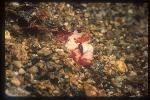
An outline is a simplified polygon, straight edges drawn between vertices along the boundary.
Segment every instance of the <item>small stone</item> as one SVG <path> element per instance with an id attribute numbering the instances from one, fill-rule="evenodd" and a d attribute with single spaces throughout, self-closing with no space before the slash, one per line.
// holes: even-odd
<path id="1" fill-rule="evenodd" d="M 70 81 L 71 83 L 77 86 L 79 85 L 78 80 L 77 82 L 77 78 L 71 78 Z"/>
<path id="2" fill-rule="evenodd" d="M 93 81 L 95 80 L 89 79 L 85 82 L 88 83 L 93 84 L 97 82 Z"/>
<path id="3" fill-rule="evenodd" d="M 29 96 L 30 94 L 30 92 L 23 89 L 19 87 L 17 87 L 17 88 L 13 86 L 14 87 L 11 87 L 5 90 L 6 95 L 11 96 Z"/>
<path id="4" fill-rule="evenodd" d="M 60 93 L 58 90 L 54 90 L 53 92 L 56 96 L 57 95 Z"/>
<path id="5" fill-rule="evenodd" d="M 26 71 L 22 68 L 19 69 L 19 74 L 24 74 L 25 72 Z"/>
<path id="6" fill-rule="evenodd" d="M 6 70 L 6 77 L 10 77 L 14 76 L 14 74 L 12 70 Z"/>
<path id="7" fill-rule="evenodd" d="M 53 61 L 60 59 L 56 56 L 54 56 L 50 59 L 55 60 Z"/>
<path id="8" fill-rule="evenodd" d="M 43 48 L 37 52 L 38 55 L 42 55 L 46 56 L 50 54 L 51 54 L 51 50 L 48 50 L 50 49 L 45 47 Z"/>
<path id="9" fill-rule="evenodd" d="M 113 85 L 118 86 L 116 87 L 121 87 L 122 83 L 120 78 L 116 77 L 118 78 L 112 78 L 112 80 L 111 80 Z"/>
<path id="10" fill-rule="evenodd" d="M 65 5 L 69 8 L 70 6 L 70 4 Z"/>
<path id="11" fill-rule="evenodd" d="M 65 78 L 69 78 L 69 76 L 67 75 L 65 75 Z"/>
<path id="12" fill-rule="evenodd" d="M 24 67 L 23 66 L 22 64 L 21 61 L 13 61 L 13 64 L 18 68 Z"/>
<path id="13" fill-rule="evenodd" d="M 56 69 L 53 65 L 47 64 L 47 69 L 50 71 L 55 71 Z"/>
<path id="14" fill-rule="evenodd" d="M 101 33 L 106 33 L 107 31 L 104 27 L 101 31 Z"/>
<path id="15" fill-rule="evenodd" d="M 147 45 L 148 41 L 148 37 L 143 37 L 144 44 L 145 42 Z"/>
<path id="16" fill-rule="evenodd" d="M 56 77 L 55 73 L 54 72 L 50 72 L 50 76 L 49 74 L 50 78 L 51 79 L 55 79 Z"/>
<path id="17" fill-rule="evenodd" d="M 90 25 L 90 30 L 92 30 L 92 31 L 96 30 L 96 26 L 93 24 Z"/>
<path id="18" fill-rule="evenodd" d="M 5 31 L 5 39 L 9 40 L 10 38 L 11 40 L 10 32 L 9 31 Z"/>
<path id="19" fill-rule="evenodd" d="M 84 3 L 80 5 L 84 6 L 82 7 L 87 7 L 87 4 Z"/>
<path id="20" fill-rule="evenodd" d="M 29 72 L 33 74 L 34 74 L 38 72 L 38 68 L 36 66 L 32 66 L 34 67 L 29 68 Z"/>
<path id="21" fill-rule="evenodd" d="M 43 69 L 44 69 L 44 61 L 41 60 L 36 64 L 38 68 Z"/>
<path id="22" fill-rule="evenodd" d="M 132 76 L 137 76 L 137 73 L 133 71 L 131 71 L 129 75 Z"/>
<path id="23" fill-rule="evenodd" d="M 148 52 L 146 51 L 144 51 L 144 56 L 147 57 L 148 57 Z"/>
<path id="24" fill-rule="evenodd" d="M 11 81 L 11 83 L 15 85 L 16 86 L 20 86 L 21 85 L 21 81 L 20 83 L 19 79 L 15 78 L 12 78 Z"/>
<path id="25" fill-rule="evenodd" d="M 14 7 L 19 7 L 21 5 L 17 2 L 12 2 L 10 5 Z"/>
<path id="26" fill-rule="evenodd" d="M 18 76 L 19 73 L 15 71 L 14 74 L 16 76 Z"/>
<path id="27" fill-rule="evenodd" d="M 133 10 L 131 9 L 129 9 L 128 12 L 129 14 L 133 14 Z"/>
<path id="28" fill-rule="evenodd" d="M 86 84 L 85 82 L 84 87 L 84 89 L 87 96 L 97 96 L 98 94 L 97 95 L 98 91 L 96 88 L 97 87 L 95 87 L 90 84 Z"/>
<path id="29" fill-rule="evenodd" d="M 84 15 L 85 17 L 89 17 L 91 15 L 89 13 L 85 13 Z"/>
<path id="30" fill-rule="evenodd" d="M 66 26 L 68 26 L 68 23 L 66 22 L 63 24 Z"/>
<path id="31" fill-rule="evenodd" d="M 121 58 L 120 60 L 116 61 L 117 65 L 117 70 L 121 72 L 122 73 L 129 71 L 128 70 L 126 65 L 123 59 Z"/>
<path id="32" fill-rule="evenodd" d="M 56 53 L 57 51 L 59 55 L 64 55 L 65 54 L 63 49 L 56 49 Z"/>

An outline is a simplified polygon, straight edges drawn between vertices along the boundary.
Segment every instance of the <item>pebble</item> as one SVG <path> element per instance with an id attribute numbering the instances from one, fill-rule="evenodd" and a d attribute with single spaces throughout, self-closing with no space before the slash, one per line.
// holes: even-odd
<path id="1" fill-rule="evenodd" d="M 56 53 L 57 51 L 59 55 L 64 55 L 65 54 L 63 49 L 56 49 Z"/>
<path id="2" fill-rule="evenodd" d="M 144 56 L 147 57 L 148 57 L 148 52 L 146 51 L 144 51 Z"/>
<path id="3" fill-rule="evenodd" d="M 7 40 L 11 39 L 11 37 L 10 32 L 6 30 L 5 33 L 5 39 Z"/>
<path id="4" fill-rule="evenodd" d="M 12 78 L 11 81 L 12 85 L 13 83 L 14 85 L 19 87 L 21 84 L 20 80 L 16 78 Z"/>
<path id="5" fill-rule="evenodd" d="M 19 74 L 16 70 L 14 73 L 15 77 L 16 76 Z"/>
<path id="6" fill-rule="evenodd" d="M 56 68 L 52 65 L 48 64 L 47 65 L 47 69 L 50 71 L 55 71 Z"/>
<path id="7" fill-rule="evenodd" d="M 55 95 L 59 95 L 60 92 L 58 90 L 54 90 L 53 92 Z"/>
<path id="8" fill-rule="evenodd" d="M 24 67 L 23 66 L 22 64 L 21 61 L 13 61 L 13 64 L 18 68 Z"/>
<path id="9" fill-rule="evenodd" d="M 101 28 L 101 33 L 106 33 L 107 31 L 104 27 L 102 30 Z"/>
<path id="10" fill-rule="evenodd" d="M 21 5 L 17 2 L 13 2 L 9 5 L 16 7 L 19 7 Z"/>
<path id="11" fill-rule="evenodd" d="M 117 76 L 116 78 L 112 78 L 112 80 L 111 80 L 114 85 L 118 87 L 121 87 L 123 83 L 123 81 L 127 78 L 124 76 Z"/>
<path id="12" fill-rule="evenodd" d="M 56 56 L 52 56 L 52 58 L 50 59 L 55 60 L 53 61 L 60 59 Z"/>
<path id="13" fill-rule="evenodd" d="M 97 96 L 98 94 L 97 95 L 98 91 L 96 88 L 97 87 L 95 87 L 90 84 L 84 84 L 84 90 L 86 95 L 89 96 Z"/>
<path id="14" fill-rule="evenodd" d="M 68 26 L 68 23 L 66 22 L 63 24 L 66 26 Z"/>
<path id="15" fill-rule="evenodd" d="M 11 70 L 6 70 L 6 77 L 10 77 L 14 76 L 14 72 Z"/>
<path id="16" fill-rule="evenodd" d="M 87 7 L 87 4 L 83 3 L 85 4 L 80 4 L 84 7 Z"/>
<path id="17" fill-rule="evenodd" d="M 49 76 L 50 74 L 50 79 L 55 79 L 56 77 L 55 72 L 50 72 Z"/>
<path id="18" fill-rule="evenodd" d="M 59 64 L 60 60 L 58 59 L 54 61 L 56 62 L 54 63 Z"/>
<path id="19" fill-rule="evenodd" d="M 46 56 L 52 53 L 50 49 L 49 51 L 49 48 L 44 47 L 36 53 L 39 55 L 43 55 Z"/>
<path id="20" fill-rule="evenodd" d="M 79 83 L 77 79 L 78 78 L 72 77 L 71 76 L 70 81 L 71 83 L 77 86 L 79 85 Z"/>
<path id="21" fill-rule="evenodd" d="M 26 90 L 19 87 L 15 88 L 17 87 L 10 87 L 10 88 L 5 90 L 6 95 L 11 96 L 29 96 L 31 94 L 28 90 L 27 92 Z"/>
<path id="22" fill-rule="evenodd" d="M 133 10 L 131 9 L 129 9 L 128 12 L 129 14 L 133 14 Z"/>
<path id="23" fill-rule="evenodd" d="M 130 74 L 128 75 L 133 76 L 137 76 L 137 73 L 133 71 L 130 71 Z"/>
<path id="24" fill-rule="evenodd" d="M 33 67 L 29 68 L 29 72 L 33 74 L 37 73 L 39 71 L 37 67 L 35 66 L 31 66 Z"/>
<path id="25" fill-rule="evenodd" d="M 128 71 L 127 67 L 124 61 L 124 60 L 121 59 L 116 61 L 117 65 L 118 72 L 119 71 L 122 73 L 124 73 Z"/>
<path id="26" fill-rule="evenodd" d="M 43 63 L 46 63 L 42 60 L 40 60 L 36 65 L 38 68 L 43 69 L 45 68 L 45 64 Z M 48 63 L 48 65 L 49 65 L 49 64 Z"/>
<path id="27" fill-rule="evenodd" d="M 70 6 L 70 4 L 65 5 L 69 8 Z"/>
<path id="28" fill-rule="evenodd" d="M 97 83 L 95 81 L 91 79 L 87 79 L 87 81 L 85 82 L 92 84 Z"/>
<path id="29" fill-rule="evenodd" d="M 84 15 L 85 17 L 89 17 L 91 15 L 89 13 L 85 13 Z"/>
<path id="30" fill-rule="evenodd" d="M 69 78 L 69 76 L 67 75 L 65 75 L 65 78 Z"/>
<path id="31" fill-rule="evenodd" d="M 19 74 L 25 74 L 25 70 L 22 68 L 19 69 Z"/>

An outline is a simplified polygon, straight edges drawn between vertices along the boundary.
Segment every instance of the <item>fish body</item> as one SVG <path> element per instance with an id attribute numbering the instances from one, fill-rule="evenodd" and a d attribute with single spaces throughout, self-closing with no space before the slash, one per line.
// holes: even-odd
<path id="1" fill-rule="evenodd" d="M 68 41 L 66 42 L 65 46 L 68 50 L 70 53 L 70 57 L 72 57 L 74 61 L 84 66 L 86 65 L 90 65 L 92 63 L 93 55 L 93 47 L 89 42 L 90 40 L 88 34 L 84 33 L 78 33 L 76 30 L 73 34 L 68 37 Z"/>

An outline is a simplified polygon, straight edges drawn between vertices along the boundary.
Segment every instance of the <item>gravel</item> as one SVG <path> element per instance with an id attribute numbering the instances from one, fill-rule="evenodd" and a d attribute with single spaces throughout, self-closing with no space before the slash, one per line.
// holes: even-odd
<path id="1" fill-rule="evenodd" d="M 35 4 L 34 3 L 16 2 L 6 3 L 5 36 L 5 56 L 6 78 L 6 83 L 5 94 L 12 96 L 82 96 L 148 96 L 148 8 L 147 10 L 148 4 L 144 3 L 140 5 L 127 3 L 83 3 L 79 4 L 73 3 L 55 3 L 49 2 L 45 3 L 40 2 Z M 84 30 L 90 34 L 91 38 L 91 43 L 94 49 L 92 64 L 89 66 L 83 66 L 75 62 L 69 55 L 62 41 L 56 43 L 56 38 L 59 32 L 65 31 L 66 30 L 70 32 L 76 30 L 80 31 Z"/>

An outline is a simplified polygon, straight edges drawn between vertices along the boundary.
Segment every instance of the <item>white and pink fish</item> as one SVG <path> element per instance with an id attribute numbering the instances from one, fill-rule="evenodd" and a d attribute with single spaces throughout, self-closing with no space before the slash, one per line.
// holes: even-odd
<path id="1" fill-rule="evenodd" d="M 93 47 L 90 43 L 90 37 L 89 33 L 84 32 L 86 31 L 81 31 L 80 33 L 77 31 L 73 31 L 75 32 L 60 32 L 58 35 L 57 39 L 62 41 L 66 41 L 64 42 L 65 44 L 65 46 L 67 49 L 71 58 L 73 58 L 74 61 L 81 65 L 86 66 L 91 64 L 93 59 Z"/>

